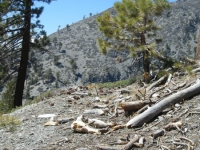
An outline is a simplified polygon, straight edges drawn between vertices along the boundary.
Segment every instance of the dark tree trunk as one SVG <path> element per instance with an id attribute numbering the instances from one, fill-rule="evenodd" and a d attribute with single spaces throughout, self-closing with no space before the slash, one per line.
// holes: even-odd
<path id="1" fill-rule="evenodd" d="M 26 78 L 26 73 L 27 69 L 28 61 L 30 46 L 30 33 L 31 15 L 31 6 L 32 0 L 24 0 L 25 5 L 26 9 L 25 7 L 24 27 L 22 43 L 21 55 L 20 66 L 18 70 L 18 75 L 17 80 L 15 93 L 14 100 L 14 107 L 23 105 L 22 104 L 23 94 L 25 78 Z"/>
<path id="2" fill-rule="evenodd" d="M 144 76 L 145 83 L 149 83 L 150 79 L 150 69 L 149 65 L 150 67 L 149 53 L 147 50 L 143 52 L 143 62 Z"/>
<path id="3" fill-rule="evenodd" d="M 198 42 L 196 50 L 195 60 L 200 60 L 200 29 L 199 29 Z"/>
<path id="4" fill-rule="evenodd" d="M 149 68 L 150 65 L 149 54 L 148 50 L 145 50 L 143 53 L 143 62 L 144 76 L 145 83 L 149 83 L 150 79 L 150 66 Z M 146 42 L 145 35 L 143 32 L 141 35 L 141 45 L 146 45 Z"/>

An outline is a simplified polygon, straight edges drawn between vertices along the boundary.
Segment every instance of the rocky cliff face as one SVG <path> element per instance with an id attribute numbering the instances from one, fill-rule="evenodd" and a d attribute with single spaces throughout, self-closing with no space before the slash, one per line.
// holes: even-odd
<path id="1" fill-rule="evenodd" d="M 96 41 L 97 38 L 103 36 L 98 30 L 97 24 L 95 20 L 97 15 L 87 18 L 64 28 L 50 35 L 51 45 L 47 47 L 49 52 L 44 53 L 42 52 L 37 52 L 33 57 L 42 67 L 42 71 L 40 75 L 38 75 L 38 81 L 31 85 L 30 79 L 35 77 L 38 74 L 34 72 L 32 63 L 30 66 L 27 83 L 30 85 L 30 94 L 33 96 L 52 88 L 66 86 L 72 84 L 83 84 L 99 82 L 118 81 L 116 80 L 126 79 L 132 75 L 137 74 L 141 74 L 141 62 L 138 62 L 132 65 L 132 59 L 126 59 L 129 55 L 128 51 L 120 52 L 112 50 L 105 56 L 100 53 Z M 179 0 L 179 1 L 172 3 L 172 8 L 164 12 L 162 16 L 155 18 L 157 23 L 162 26 L 162 29 L 158 32 L 157 37 L 163 39 L 163 42 L 157 46 L 158 51 L 162 52 L 164 56 L 169 56 L 180 59 L 184 57 L 194 58 L 198 39 L 198 30 L 200 26 L 200 0 Z M 54 78 L 50 81 L 40 77 L 50 68 L 51 68 Z M 115 60 L 118 56 L 122 60 L 127 60 L 120 63 Z M 110 11 L 115 16 L 115 9 L 111 8 L 106 11 Z"/>
<path id="2" fill-rule="evenodd" d="M 195 60 L 200 60 L 200 29 L 199 29 L 198 42 L 196 50 Z"/>

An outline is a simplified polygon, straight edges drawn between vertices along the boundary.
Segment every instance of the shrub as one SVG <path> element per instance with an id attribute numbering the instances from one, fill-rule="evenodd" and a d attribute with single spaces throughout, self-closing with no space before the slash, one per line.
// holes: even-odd
<path id="1" fill-rule="evenodd" d="M 0 127 L 8 127 L 9 125 L 10 129 L 8 130 L 13 131 L 14 127 L 13 129 L 14 125 L 19 125 L 21 123 L 19 119 L 14 116 L 8 115 L 7 114 L 1 115 L 0 113 Z"/>
<path id="2" fill-rule="evenodd" d="M 49 91 L 42 93 L 42 94 L 35 98 L 33 100 L 31 103 L 36 103 L 44 100 L 44 98 L 48 98 L 53 96 L 53 91 Z"/>
<path id="3" fill-rule="evenodd" d="M 124 87 L 132 84 L 136 82 L 136 77 L 135 76 L 131 76 L 130 78 L 125 80 L 121 80 L 114 82 L 99 83 L 97 85 L 98 87 L 109 88 L 120 87 Z"/>
<path id="4" fill-rule="evenodd" d="M 6 90 L 3 92 L 2 96 L 2 100 L 0 100 L 0 114 L 3 113 L 7 113 L 11 111 L 14 107 L 14 101 L 15 85 L 15 81 L 14 79 L 10 81 L 9 80 L 6 86 Z"/>

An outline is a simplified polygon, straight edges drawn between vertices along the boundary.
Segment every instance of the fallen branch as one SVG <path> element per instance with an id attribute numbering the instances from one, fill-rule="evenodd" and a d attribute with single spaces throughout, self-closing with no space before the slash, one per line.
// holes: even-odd
<path id="1" fill-rule="evenodd" d="M 157 130 L 150 135 L 154 138 L 154 139 L 160 136 L 163 136 L 165 134 L 165 130 L 163 129 L 161 130 Z"/>
<path id="2" fill-rule="evenodd" d="M 200 71 L 200 68 L 195 68 L 197 69 L 192 70 L 192 73 L 196 73 Z"/>
<path id="3" fill-rule="evenodd" d="M 84 122 L 83 122 L 85 118 L 84 119 L 84 115 L 83 117 L 82 115 L 78 117 L 76 121 L 74 121 L 71 125 L 71 129 L 76 132 L 83 133 L 99 134 L 100 134 L 104 133 L 108 131 L 107 129 L 103 129 L 99 130 L 101 129 L 96 129 L 91 127 L 87 124 Z"/>
<path id="4" fill-rule="evenodd" d="M 184 124 L 180 121 L 176 122 L 172 122 L 165 126 L 164 128 L 167 132 L 168 131 L 172 129 L 175 128 L 179 131 L 181 131 L 180 127 Z"/>
<path id="5" fill-rule="evenodd" d="M 116 148 L 103 146 L 96 146 L 97 150 L 121 150 L 121 148 Z"/>
<path id="6" fill-rule="evenodd" d="M 102 128 L 111 127 L 115 126 L 115 123 L 110 123 L 112 122 L 108 123 L 107 123 L 101 120 L 95 119 L 88 119 L 88 123 L 96 128 Z"/>
<path id="7" fill-rule="evenodd" d="M 179 137 L 179 139 L 188 141 L 188 143 L 189 141 L 191 145 L 194 146 L 195 144 L 193 141 L 185 137 Z"/>
<path id="8" fill-rule="evenodd" d="M 146 89 L 147 93 L 149 91 L 154 87 L 159 85 L 165 80 L 167 76 L 165 74 L 164 76 L 160 78 L 160 79 L 153 83 L 148 87 Z"/>
<path id="9" fill-rule="evenodd" d="M 122 150 L 131 150 L 133 148 L 134 144 L 134 143 L 138 141 L 140 137 L 137 135 L 135 135 L 133 139 L 126 144 Z"/>
<path id="10" fill-rule="evenodd" d="M 140 109 L 146 105 L 147 103 L 144 101 L 134 101 L 132 102 L 121 102 L 120 105 L 122 109 L 126 112 L 131 112 L 136 111 Z"/>
<path id="11" fill-rule="evenodd" d="M 115 100 L 114 99 L 114 103 L 115 103 L 127 100 L 131 98 L 132 97 L 128 96 L 123 98 Z"/>
<path id="12" fill-rule="evenodd" d="M 181 101 L 197 94 L 200 93 L 200 80 L 198 79 L 195 84 L 185 89 L 174 94 L 169 96 L 170 97 L 165 98 L 161 101 L 151 107 L 150 107 L 145 111 L 141 114 L 140 114 L 129 121 L 128 122 L 126 125 L 128 127 L 134 127 L 141 126 L 145 123 L 146 123 L 156 116 L 162 111 L 171 105 Z"/>

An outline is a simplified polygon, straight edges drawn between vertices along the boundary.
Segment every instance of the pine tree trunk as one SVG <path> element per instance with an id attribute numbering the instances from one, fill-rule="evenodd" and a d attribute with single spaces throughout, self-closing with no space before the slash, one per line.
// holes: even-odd
<path id="1" fill-rule="evenodd" d="M 150 64 L 149 55 L 148 51 L 144 51 L 146 52 L 143 52 L 143 62 L 144 76 L 145 83 L 149 83 L 150 79 L 150 66 L 149 68 Z"/>
<path id="2" fill-rule="evenodd" d="M 198 42 L 196 50 L 196 53 L 195 60 L 200 60 L 200 29 L 199 29 Z"/>
<path id="3" fill-rule="evenodd" d="M 150 79 L 150 69 L 149 65 L 150 67 L 149 53 L 146 49 L 143 53 L 143 66 L 144 72 L 143 76 L 144 74 L 144 79 L 145 83 L 149 83 Z M 145 35 L 143 32 L 141 35 L 141 45 L 146 45 L 146 40 Z"/>
<path id="4" fill-rule="evenodd" d="M 30 33 L 31 15 L 31 6 L 32 0 L 25 0 L 25 10 L 24 25 L 24 29 L 22 43 L 21 55 L 20 66 L 18 70 L 18 74 L 16 86 L 14 101 L 14 107 L 23 105 L 22 104 L 23 94 L 25 78 L 26 78 L 26 74 L 28 62 L 28 59 L 30 47 Z"/>

